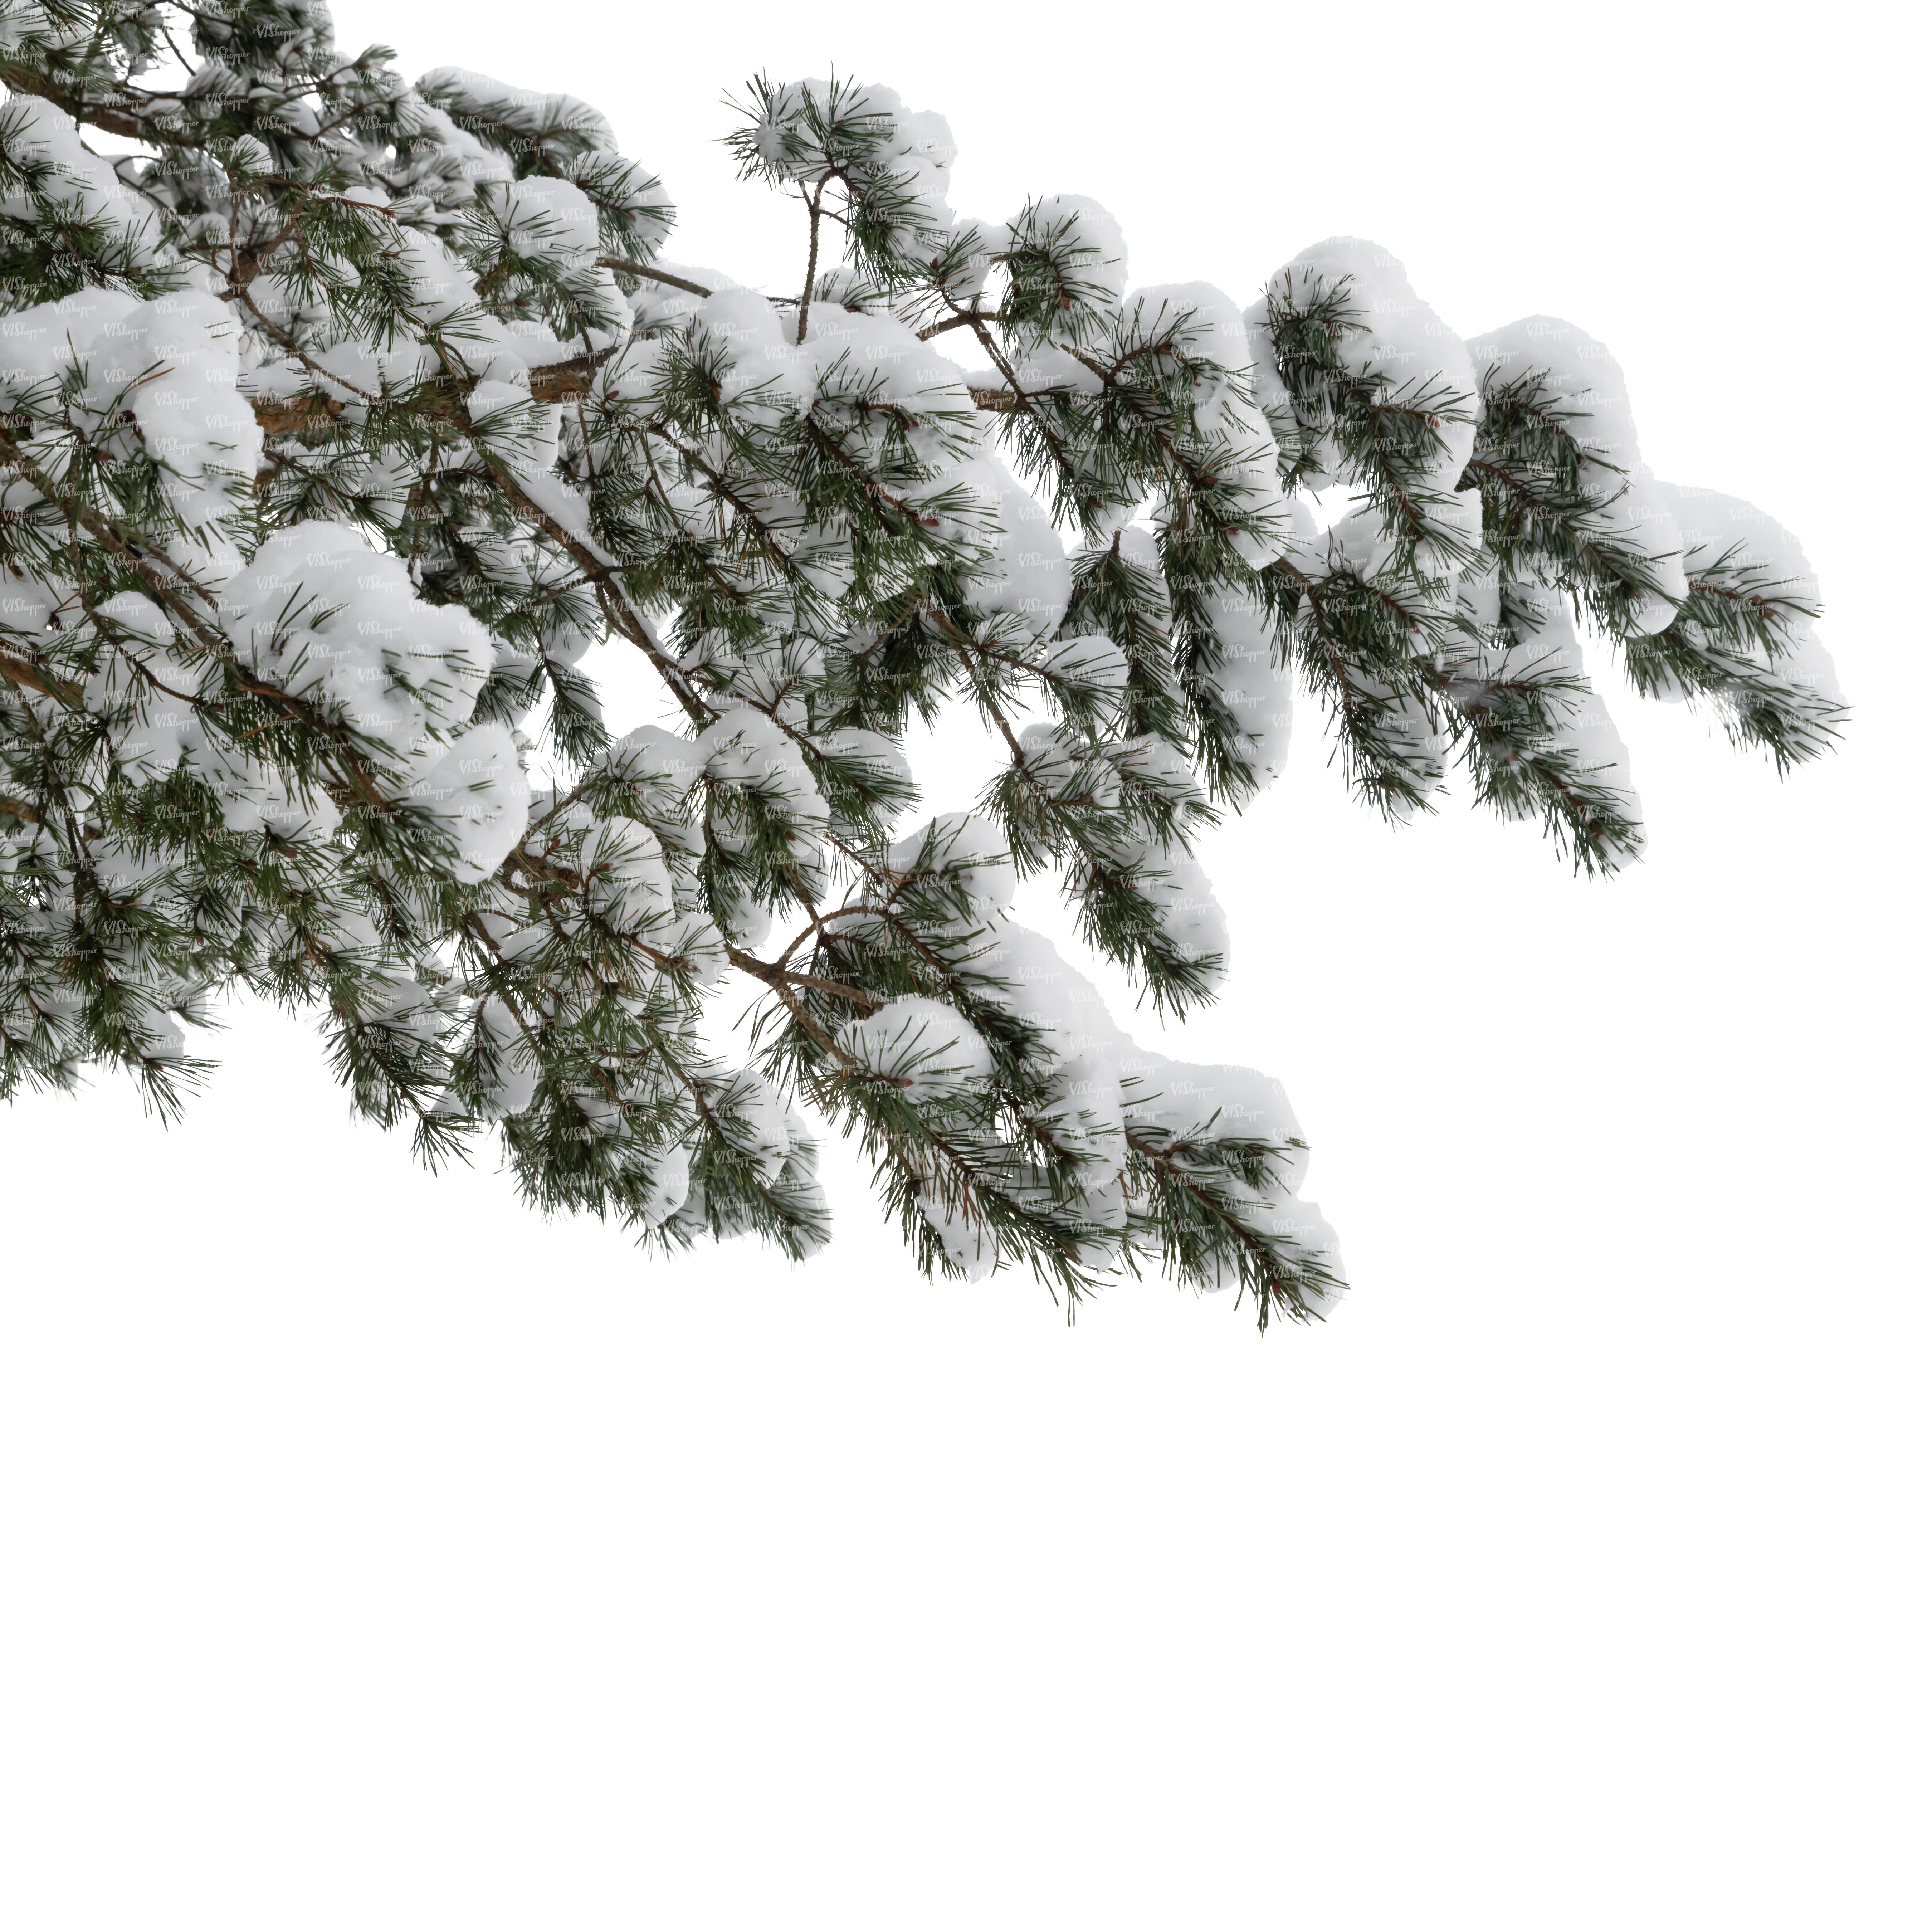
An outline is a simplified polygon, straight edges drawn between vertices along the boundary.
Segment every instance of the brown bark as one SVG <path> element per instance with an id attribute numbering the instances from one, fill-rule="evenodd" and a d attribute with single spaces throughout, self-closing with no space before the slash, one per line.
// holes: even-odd
<path id="1" fill-rule="evenodd" d="M 291 434 L 340 418 L 344 405 L 332 398 L 302 396 L 290 398 L 257 398 L 252 404 L 258 424 L 268 435 Z M 542 403 L 560 403 L 581 398 L 588 393 L 594 368 L 591 358 L 582 356 L 563 362 L 541 366 L 530 371 L 532 399 Z M 997 413 L 1010 412 L 1016 406 L 1016 398 L 1008 390 L 974 388 L 969 392 L 977 409 Z"/>

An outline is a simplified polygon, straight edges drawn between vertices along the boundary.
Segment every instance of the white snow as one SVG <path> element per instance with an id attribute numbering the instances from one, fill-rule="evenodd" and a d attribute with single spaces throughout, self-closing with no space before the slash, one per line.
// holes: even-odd
<path id="1" fill-rule="evenodd" d="M 935 1000 L 911 995 L 892 1000 L 867 1016 L 848 1022 L 838 1032 L 838 1045 L 866 1073 L 904 1091 L 906 1098 L 918 1102 L 950 1099 L 985 1082 L 992 1075 L 992 1058 L 986 1042 L 955 1009 Z"/>

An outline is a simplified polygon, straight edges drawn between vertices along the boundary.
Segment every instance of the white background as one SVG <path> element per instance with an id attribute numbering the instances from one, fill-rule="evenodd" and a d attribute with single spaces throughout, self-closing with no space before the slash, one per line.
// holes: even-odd
<path id="1" fill-rule="evenodd" d="M 1210 278 L 1245 302 L 1279 262 L 1330 232 L 1373 237 L 1464 333 L 1540 310 L 1581 324 L 1620 356 L 1655 470 L 1754 500 L 1804 538 L 1856 718 L 1838 756 L 1782 784 L 1698 718 L 1612 693 L 1652 825 L 1649 859 L 1614 885 L 1576 882 L 1530 833 L 1449 807 L 1399 834 L 1346 802 L 1306 705 L 1289 776 L 1205 850 L 1235 935 L 1232 990 L 1167 1047 L 1278 1072 L 1316 1150 L 1310 1190 L 1341 1231 L 1355 1289 L 1326 1327 L 1256 1336 L 1246 1314 L 1150 1282 L 1112 1290 L 1071 1330 L 1030 1280 L 928 1285 L 879 1222 L 855 1163 L 832 1158 L 838 1240 L 802 1269 L 745 1245 L 654 1263 L 610 1228 L 541 1222 L 488 1168 L 432 1178 L 398 1142 L 350 1124 L 304 1023 L 238 1014 L 212 1090 L 166 1133 L 115 1083 L 4 1117 L 8 1241 L 0 1330 L 0 1916 L 25 1932 L 191 1926 L 198 1932 L 496 1932 L 496 1928 L 1907 1928 L 1924 1921 L 1925 1312 L 1922 1033 L 1923 289 L 1906 10 L 1180 8 L 631 7 L 344 2 L 338 37 L 590 98 L 685 211 L 670 254 L 790 287 L 801 254 L 794 210 L 729 179 L 720 97 L 748 76 L 851 70 L 948 114 L 962 146 L 955 205 L 992 217 L 1061 188 L 1094 194 L 1123 221 L 1138 280 Z M 932 805 L 964 804 L 972 775 L 948 766 Z"/>

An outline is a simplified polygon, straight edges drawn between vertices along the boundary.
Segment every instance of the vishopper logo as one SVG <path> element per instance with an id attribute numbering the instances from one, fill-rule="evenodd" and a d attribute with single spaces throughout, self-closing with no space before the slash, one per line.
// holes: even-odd
<path id="1" fill-rule="evenodd" d="M 1065 1083 L 1060 1090 L 1066 1099 L 1083 1107 L 1094 1101 L 1112 1101 L 1118 1099 L 1118 1084 L 1089 1077 L 1076 1079 Z"/>
<path id="2" fill-rule="evenodd" d="M 1212 1097 L 1214 1089 L 1210 1085 L 1177 1071 L 1170 1074 L 1162 1085 L 1166 1096 L 1199 1100 Z"/>
<path id="3" fill-rule="evenodd" d="M 1158 886 L 1166 886 L 1159 894 L 1164 923 L 1172 924 L 1177 919 L 1214 912 L 1218 908 L 1212 898 L 1196 896 L 1182 889 L 1174 887 L 1163 881 L 1154 881 Z"/>

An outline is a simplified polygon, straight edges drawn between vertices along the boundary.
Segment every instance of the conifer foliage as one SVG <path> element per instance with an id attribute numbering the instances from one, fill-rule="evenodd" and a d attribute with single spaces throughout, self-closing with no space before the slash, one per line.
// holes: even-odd
<path id="1" fill-rule="evenodd" d="M 532 1202 L 612 1216 L 662 1244 L 752 1232 L 801 1256 L 828 1238 L 809 1117 L 856 1138 L 923 1264 L 962 1276 L 1028 1263 L 1070 1302 L 1123 1267 L 1250 1296 L 1262 1322 L 1321 1314 L 1343 1286 L 1331 1233 L 1298 1191 L 1306 1149 L 1276 1082 L 1137 1048 L 1078 971 L 1009 913 L 1021 877 L 1053 877 L 1084 939 L 1170 1017 L 1212 998 L 1226 968 L 1226 929 L 1193 848 L 1281 770 L 1297 684 L 1323 714 L 1346 783 L 1394 819 L 1431 808 L 1452 761 L 1498 813 L 1538 820 L 1576 867 L 1612 872 L 1642 842 L 1621 746 L 1584 674 L 1576 626 L 1594 626 L 1644 695 L 1702 704 L 1783 767 L 1825 747 L 1838 716 L 1809 571 L 1790 536 L 1747 505 L 1658 482 L 1642 465 L 1616 365 L 1581 331 L 1543 317 L 1462 341 L 1371 244 L 1331 239 L 1296 255 L 1244 309 L 1206 284 L 1132 288 L 1116 224 L 1080 195 L 1046 194 L 998 222 L 954 214 L 947 124 L 877 86 L 757 80 L 728 140 L 747 188 L 799 203 L 801 281 L 778 295 L 664 257 L 673 208 L 592 107 L 446 68 L 407 82 L 382 48 L 343 54 L 320 0 L 7 0 L 0 19 L 0 1083 L 70 1087 L 91 1064 L 124 1068 L 167 1113 L 201 1070 L 188 1032 L 238 988 L 316 1012 L 354 1106 L 442 1160 L 491 1135 Z M 992 776 L 972 811 L 922 815 L 907 734 L 956 705 L 984 723 Z M 640 653 L 662 692 L 658 721 L 614 731 L 586 663 L 592 650 Z M 706 1034 L 706 1010 L 732 975 L 754 982 L 760 1019 L 738 1060 Z"/>

